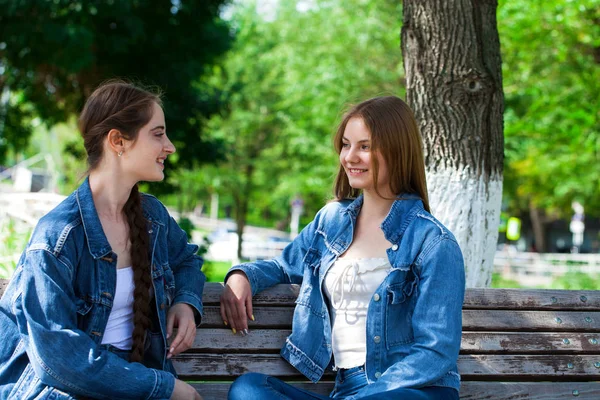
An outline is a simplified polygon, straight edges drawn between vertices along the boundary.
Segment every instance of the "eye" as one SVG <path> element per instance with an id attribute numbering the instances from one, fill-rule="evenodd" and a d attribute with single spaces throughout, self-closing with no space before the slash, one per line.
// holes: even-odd
<path id="1" fill-rule="evenodd" d="M 342 148 L 346 148 L 350 147 L 350 144 L 348 143 L 342 143 Z"/>
<path id="2" fill-rule="evenodd" d="M 362 145 L 361 148 L 363 150 L 370 150 L 370 146 L 368 145 Z"/>
<path id="3" fill-rule="evenodd" d="M 166 134 L 163 132 L 158 132 L 154 134 L 156 135 L 154 136 L 159 137 L 163 136 Z"/>

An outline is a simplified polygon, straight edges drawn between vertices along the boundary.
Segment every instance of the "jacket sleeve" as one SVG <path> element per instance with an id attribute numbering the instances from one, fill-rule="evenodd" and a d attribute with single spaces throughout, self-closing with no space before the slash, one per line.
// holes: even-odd
<path id="1" fill-rule="evenodd" d="M 31 364 L 36 375 L 44 384 L 75 395 L 104 399 L 129 399 L 133 398 L 154 399 L 169 399 L 174 388 L 175 378 L 168 372 L 148 368 L 138 363 L 130 363 L 97 345 L 87 334 L 77 328 L 78 313 L 94 312 L 82 304 L 73 291 L 74 269 L 67 257 L 55 254 L 48 249 L 31 246 L 23 259 L 21 284 L 13 305 L 19 331 Z"/>
<path id="2" fill-rule="evenodd" d="M 173 271 L 175 282 L 175 291 L 173 304 L 182 303 L 189 304 L 195 310 L 196 326 L 200 325 L 203 310 L 202 295 L 206 279 L 205 275 L 201 270 L 203 262 L 202 258 L 196 254 L 199 246 L 188 243 L 187 234 L 182 230 L 171 216 L 168 216 L 167 236 L 167 240 L 169 255 L 169 263 Z"/>
<path id="3" fill-rule="evenodd" d="M 226 282 L 231 273 L 238 270 L 244 272 L 248 278 L 251 285 L 253 296 L 266 289 L 278 284 L 301 284 L 302 282 L 304 268 L 303 261 L 315 235 L 321 217 L 327 207 L 327 205 L 319 211 L 312 222 L 306 226 L 294 240 L 284 248 L 281 255 L 271 260 L 262 260 L 238 265 L 231 268 L 227 274 L 224 280 Z"/>
<path id="4" fill-rule="evenodd" d="M 465 287 L 464 263 L 462 254 L 456 241 L 449 235 L 445 234 L 437 238 L 428 248 L 424 249 L 421 257 L 419 280 L 417 288 L 418 296 L 412 318 L 414 337 L 414 341 L 407 356 L 387 369 L 377 380 L 361 389 L 352 399 L 400 388 L 417 388 L 430 385 L 446 374 L 456 365 L 460 348 L 462 329 L 462 309 Z"/>

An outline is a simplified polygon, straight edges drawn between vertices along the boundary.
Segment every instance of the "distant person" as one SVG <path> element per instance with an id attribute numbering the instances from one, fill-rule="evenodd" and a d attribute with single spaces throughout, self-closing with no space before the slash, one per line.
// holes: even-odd
<path id="1" fill-rule="evenodd" d="M 340 163 L 334 189 L 335 199 L 318 212 L 314 219 L 278 257 L 270 261 L 259 261 L 235 266 L 229 271 L 221 301 L 221 315 L 225 323 L 237 332 L 248 333 L 247 318 L 253 319 L 252 296 L 265 289 L 281 283 L 301 284 L 294 315 L 292 331 L 281 352 L 282 356 L 311 381 L 319 381 L 328 368 L 337 371 L 335 386 L 329 397 L 296 388 L 273 377 L 255 373 L 246 374 L 236 380 L 229 391 L 229 399 L 455 399 L 459 398 L 460 379 L 457 368 L 462 326 L 461 313 L 465 283 L 463 257 L 454 236 L 429 213 L 429 209 L 421 138 L 412 112 L 402 99 L 390 96 L 371 99 L 357 105 L 346 114 L 339 126 L 334 140 Z"/>
<path id="2" fill-rule="evenodd" d="M 201 317 L 202 307 L 201 299 L 205 278 L 201 270 L 202 259 L 195 255 L 198 246 L 187 244 L 187 237 L 156 198 L 139 193 L 137 183 L 141 181 L 160 181 L 164 179 L 164 160 L 176 150 L 166 134 L 165 119 L 159 96 L 123 82 L 112 81 L 98 87 L 88 99 L 78 121 L 88 157 L 89 175 L 75 192 L 40 220 L 0 302 L 0 399 L 202 399 L 191 385 L 176 379 L 171 357 L 191 347 Z"/>

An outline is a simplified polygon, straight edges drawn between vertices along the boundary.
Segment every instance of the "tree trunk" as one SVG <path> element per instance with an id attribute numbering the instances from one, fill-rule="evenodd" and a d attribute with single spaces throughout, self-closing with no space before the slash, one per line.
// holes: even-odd
<path id="1" fill-rule="evenodd" d="M 237 254 L 238 260 L 243 260 L 242 256 L 243 232 L 246 224 L 249 201 L 252 189 L 252 182 L 254 170 L 254 166 L 250 164 L 244 167 L 244 175 L 243 173 L 244 183 L 240 191 L 235 195 L 236 209 L 236 220 L 238 239 L 238 243 Z"/>
<path id="2" fill-rule="evenodd" d="M 546 252 L 546 244 L 544 232 L 544 218 L 540 210 L 534 205 L 530 201 L 529 206 L 530 216 L 534 238 L 536 252 L 542 253 Z"/>
<path id="3" fill-rule="evenodd" d="M 424 139 L 425 159 L 431 208 L 433 212 L 455 235 L 464 254 L 468 287 L 486 286 L 490 284 L 498 232 L 502 191 L 503 151 L 503 99 L 500 49 L 496 18 L 497 1 L 485 0 L 404 0 L 403 7 L 402 50 L 406 74 L 407 100 L 415 112 Z"/>

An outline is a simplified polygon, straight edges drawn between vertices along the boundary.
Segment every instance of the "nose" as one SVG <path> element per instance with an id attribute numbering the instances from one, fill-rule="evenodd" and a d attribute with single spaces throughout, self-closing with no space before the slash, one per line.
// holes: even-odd
<path id="1" fill-rule="evenodd" d="M 344 160 L 349 163 L 353 163 L 353 162 L 357 161 L 357 155 L 356 150 L 354 146 L 350 146 L 346 151 L 345 155 L 344 156 Z"/>
<path id="2" fill-rule="evenodd" d="M 167 138 L 166 137 L 167 143 L 165 144 L 164 151 L 169 154 L 172 154 L 176 152 L 176 148 L 175 147 L 168 137 Z"/>

